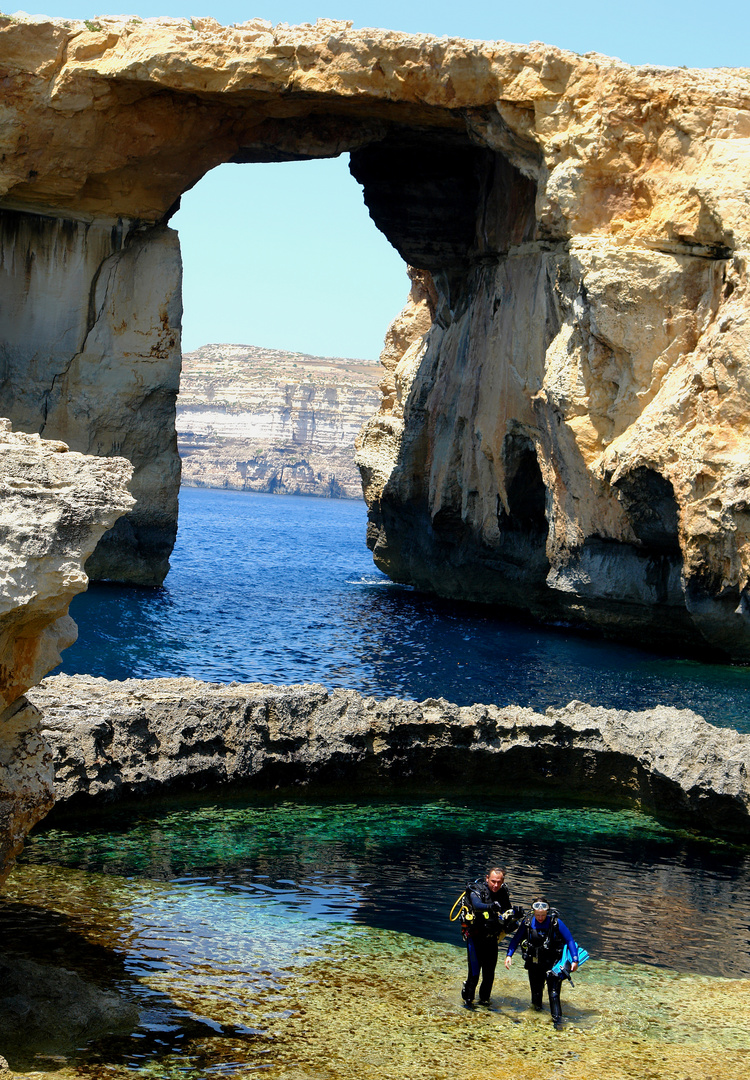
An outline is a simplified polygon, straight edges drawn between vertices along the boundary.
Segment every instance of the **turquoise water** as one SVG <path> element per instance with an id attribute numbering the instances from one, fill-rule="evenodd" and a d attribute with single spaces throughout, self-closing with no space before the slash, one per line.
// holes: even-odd
<path id="1" fill-rule="evenodd" d="M 143 881 L 170 883 L 174 888 L 159 897 L 153 933 L 141 920 L 135 939 L 152 943 L 128 962 L 136 974 L 154 960 L 154 951 L 164 960 L 183 947 L 222 968 L 225 944 L 213 955 L 212 935 L 224 943 L 237 917 L 252 925 L 260 952 L 266 939 L 270 957 L 290 946 L 311 929 L 352 923 L 460 945 L 459 929 L 447 916 L 461 888 L 493 864 L 505 864 L 513 901 L 527 905 L 535 895 L 545 892 L 592 954 L 602 959 L 658 964 L 682 971 L 750 977 L 750 855 L 745 851 L 684 836 L 637 812 L 446 802 L 367 802 L 358 803 L 290 802 L 263 804 L 231 801 L 150 812 L 109 814 L 96 828 L 47 827 L 32 838 L 23 857 L 24 865 L 53 866 Z M 213 928 L 191 938 L 191 919 Z M 164 936 L 165 910 L 171 930 Z"/>
<path id="2" fill-rule="evenodd" d="M 70 611 L 79 626 L 79 642 L 64 653 L 62 671 L 112 678 L 188 675 L 212 681 L 319 682 L 329 687 L 349 687 L 380 697 L 392 695 L 419 700 L 436 695 L 461 704 L 477 702 L 526 705 L 540 710 L 577 700 L 615 708 L 636 709 L 662 704 L 692 709 L 712 722 L 750 732 L 750 669 L 705 664 L 640 650 L 560 627 L 543 627 L 511 621 L 481 607 L 445 602 L 392 583 L 375 569 L 364 543 L 366 509 L 358 502 L 194 489 L 182 489 L 178 538 L 165 588 L 153 590 L 97 585 L 74 600 Z"/>
<path id="3" fill-rule="evenodd" d="M 480 1075 L 500 1045 L 518 1076 L 558 1075 L 559 1049 L 543 1041 L 550 1021 L 529 1011 L 524 971 L 499 972 L 491 1010 L 475 1017 L 462 1009 L 459 994 L 466 966 L 458 927 L 448 912 L 465 885 L 495 864 L 505 865 L 513 901 L 524 905 L 543 892 L 593 956 L 564 999 L 581 1080 L 602 1076 L 601 1059 L 616 1044 L 628 1078 L 648 1075 L 654 1059 L 665 1078 L 694 1075 L 697 1065 L 682 1046 L 708 1040 L 717 1078 L 739 1075 L 734 1060 L 718 1062 L 714 1046 L 746 1048 L 742 1012 L 710 1011 L 728 983 L 717 990 L 710 976 L 750 977 L 750 852 L 681 832 L 636 812 L 458 801 L 274 801 L 264 800 L 184 801 L 68 819 L 55 813 L 36 830 L 0 898 L 0 939 L 26 958 L 60 963 L 90 983 L 120 991 L 141 1010 L 137 1028 L 48 1044 L 36 1038 L 33 1014 L 11 1056 L 14 1067 L 51 1068 L 62 1080 L 226 1076 L 323 1076 L 335 1080 L 381 1077 Z M 516 623 L 480 608 L 446 603 L 393 584 L 375 570 L 363 543 L 365 516 L 362 504 L 188 489 L 182 492 L 180 530 L 167 586 L 159 591 L 96 586 L 72 604 L 81 638 L 65 655 L 64 670 L 118 678 L 184 674 L 217 681 L 318 682 L 378 695 L 526 704 L 541 709 L 573 699 L 628 709 L 664 703 L 695 709 L 714 722 L 749 730 L 746 706 L 750 671 L 702 665 L 608 643 L 567 630 Z"/>

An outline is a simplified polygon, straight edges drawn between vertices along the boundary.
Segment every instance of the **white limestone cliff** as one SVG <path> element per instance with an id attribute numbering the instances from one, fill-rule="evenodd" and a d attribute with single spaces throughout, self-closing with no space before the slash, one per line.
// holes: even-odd
<path id="1" fill-rule="evenodd" d="M 380 398 L 376 387 L 382 371 L 377 363 L 339 358 L 326 358 L 242 345 L 208 345 L 183 356 L 183 368 L 177 406 L 178 447 L 182 461 L 182 481 L 185 485 L 331 497 L 362 498 L 362 486 L 354 460 L 355 437 L 365 420 L 377 409 Z"/>

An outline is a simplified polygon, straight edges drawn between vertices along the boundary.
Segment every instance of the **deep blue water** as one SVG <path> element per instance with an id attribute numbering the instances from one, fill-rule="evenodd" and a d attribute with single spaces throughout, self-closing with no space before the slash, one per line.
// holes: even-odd
<path id="1" fill-rule="evenodd" d="M 375 569 L 365 543 L 365 507 L 359 501 L 331 500 L 188 488 L 181 491 L 178 538 L 165 588 L 157 590 L 95 585 L 72 602 L 71 612 L 79 627 L 79 641 L 64 653 L 63 672 L 96 674 L 110 679 L 186 675 L 209 681 L 318 682 L 330 687 L 348 687 L 380 697 L 395 695 L 418 700 L 441 696 L 458 703 L 520 704 L 540 710 L 577 700 L 609 707 L 636 709 L 662 704 L 693 709 L 713 723 L 750 732 L 750 669 L 706 664 L 647 652 L 560 627 L 539 627 L 510 621 L 480 607 L 442 601 L 394 584 Z"/>

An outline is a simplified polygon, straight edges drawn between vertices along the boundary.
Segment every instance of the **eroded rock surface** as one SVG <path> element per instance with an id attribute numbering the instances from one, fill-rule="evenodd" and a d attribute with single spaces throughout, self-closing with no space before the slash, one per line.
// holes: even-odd
<path id="1" fill-rule="evenodd" d="M 128 462 L 120 458 L 104 460 L 70 452 L 64 443 L 41 440 L 37 435 L 13 434 L 8 420 L 0 420 L 0 638 L 0 882 L 4 879 L 30 828 L 53 804 L 51 752 L 40 731 L 39 712 L 23 695 L 60 662 L 60 651 L 76 641 L 77 629 L 67 612 L 71 599 L 88 585 L 83 565 L 105 530 L 134 504 L 126 489 L 133 470 Z"/>
<path id="2" fill-rule="evenodd" d="M 29 230 L 69 230 L 73 252 L 90 236 L 95 248 L 71 305 L 71 326 L 98 327 L 89 287 L 117 257 L 123 299 L 138 278 L 136 253 L 166 240 L 165 224 L 181 193 L 217 164 L 323 157 L 348 152 L 373 220 L 417 273 L 416 293 L 387 346 L 388 384 L 380 413 L 365 430 L 359 453 L 370 510 L 370 541 L 377 564 L 394 578 L 452 596 L 514 605 L 543 616 L 591 622 L 606 630 L 750 660 L 750 517 L 747 252 L 750 235 L 750 78 L 747 71 L 635 68 L 596 54 L 580 56 L 539 44 L 525 46 L 397 34 L 324 19 L 314 26 L 276 27 L 257 19 L 227 29 L 212 19 L 142 20 L 125 16 L 90 22 L 0 20 L 1 64 L 6 92 L 0 194 L 6 225 L 6 273 L 21 282 L 29 262 L 21 257 Z M 174 256 L 163 288 L 149 275 L 150 303 L 137 355 L 164 358 L 166 371 L 148 385 L 143 402 L 171 401 L 175 365 Z M 46 289 L 54 294 L 64 264 L 50 240 L 46 275 L 31 299 L 15 284 L 9 368 L 55 351 L 52 323 L 26 335 Z M 79 334 L 61 347 L 21 413 L 27 430 L 41 430 L 48 408 L 61 426 L 65 410 L 55 408 L 57 388 L 71 401 L 78 393 L 77 356 L 89 357 Z M 177 472 L 161 456 L 144 468 L 143 505 L 172 507 Z M 123 416 L 140 398 L 112 396 L 111 424 L 90 438 L 91 447 L 123 446 Z M 112 331 L 108 363 L 126 373 L 131 355 Z M 110 322 L 127 335 L 136 308 L 118 299 Z M 162 486 L 164 498 L 148 500 L 148 485 Z"/>
<path id="3" fill-rule="evenodd" d="M 578 703 L 541 715 L 523 707 L 457 706 L 440 699 L 417 703 L 392 698 L 381 702 L 349 690 L 329 691 L 318 685 L 275 687 L 253 684 L 213 684 L 182 678 L 111 682 L 93 677 L 48 677 L 30 696 L 44 712 L 44 734 L 53 749 L 57 801 L 71 806 L 234 783 L 264 788 L 280 785 L 351 786 L 362 792 L 480 790 L 496 795 L 545 793 L 606 805 L 627 805 L 679 818 L 687 825 L 748 836 L 750 828 L 749 736 L 711 726 L 690 711 L 661 707 L 638 713 L 607 710 Z"/>
<path id="4" fill-rule="evenodd" d="M 66 442 L 73 450 L 102 457 L 125 456 L 134 466 L 132 491 L 138 503 L 103 539 L 87 565 L 88 576 L 151 585 L 163 582 L 176 535 L 179 474 L 175 429 L 175 400 L 179 382 L 181 301 L 181 263 L 176 231 L 159 226 L 144 230 L 133 223 L 65 220 L 45 215 L 18 214 L 0 209 L 0 287 L 2 291 L 2 330 L 0 334 L 0 403 L 16 428 Z"/>
<path id="5" fill-rule="evenodd" d="M 242 345 L 208 345 L 183 356 L 181 387 L 177 403 L 178 448 L 182 459 L 182 481 L 184 485 L 330 497 L 362 498 L 362 486 L 354 458 L 355 439 L 364 421 L 378 409 L 380 398 L 377 388 L 382 372 L 379 364 L 350 359 L 318 357 Z"/>

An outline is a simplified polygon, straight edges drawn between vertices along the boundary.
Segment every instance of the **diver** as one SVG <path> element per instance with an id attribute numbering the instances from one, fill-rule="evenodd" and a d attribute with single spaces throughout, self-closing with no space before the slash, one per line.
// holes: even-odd
<path id="1" fill-rule="evenodd" d="M 462 918 L 462 931 L 467 949 L 468 975 L 461 989 L 461 996 L 467 1007 L 472 1005 L 480 976 L 479 1003 L 485 1005 L 489 1004 L 498 954 L 498 940 L 510 929 L 514 928 L 524 913 L 522 908 L 512 908 L 508 887 L 504 883 L 505 871 L 499 867 L 494 867 L 488 872 L 484 881 L 478 881 L 467 887 L 463 897 Z"/>
<path id="2" fill-rule="evenodd" d="M 542 1011 L 543 993 L 545 981 L 548 989 L 549 1003 L 553 1023 L 557 1029 L 562 1025 L 562 1012 L 560 1000 L 561 982 L 577 969 L 579 962 L 578 949 L 570 931 L 544 897 L 539 897 L 532 903 L 532 912 L 522 920 L 508 947 L 505 963 L 506 969 L 510 969 L 513 955 L 520 943 L 529 981 L 533 1008 Z M 561 962 L 566 944 L 570 958 L 559 970 L 559 974 L 551 969 Z"/>

